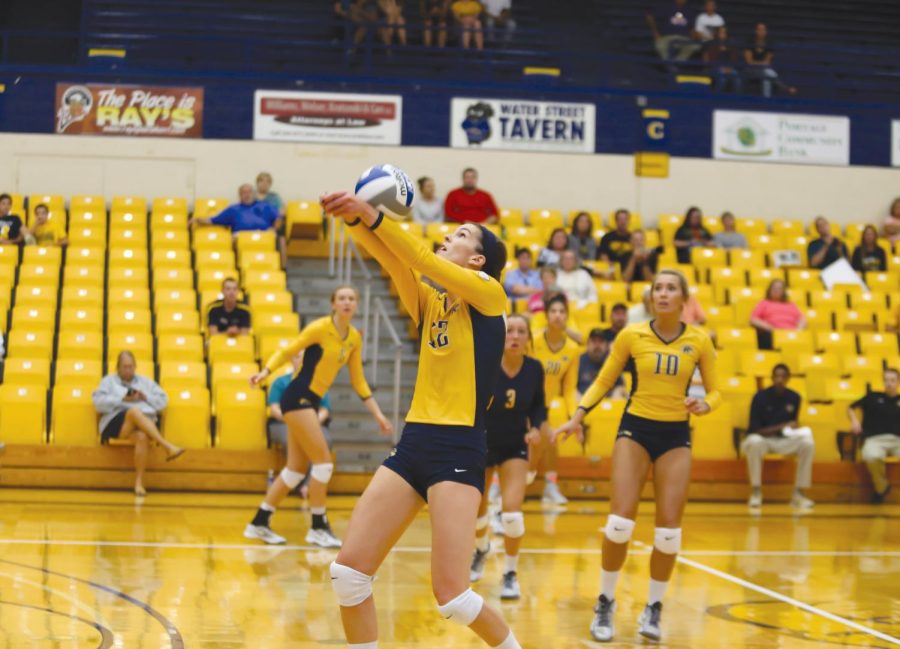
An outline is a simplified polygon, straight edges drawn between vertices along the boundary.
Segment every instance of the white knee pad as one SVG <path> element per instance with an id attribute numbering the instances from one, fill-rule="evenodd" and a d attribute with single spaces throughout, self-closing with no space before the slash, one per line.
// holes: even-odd
<path id="1" fill-rule="evenodd" d="M 483 598 L 470 588 L 468 589 L 455 598 L 443 605 L 439 605 L 438 609 L 440 613 L 445 619 L 466 627 L 470 625 L 478 616 L 483 606 L 484 602 Z"/>
<path id="2" fill-rule="evenodd" d="M 655 530 L 654 543 L 654 547 L 661 552 L 667 554 L 677 554 L 681 548 L 682 528 L 659 528 L 658 526 Z"/>
<path id="3" fill-rule="evenodd" d="M 341 606 L 346 607 L 358 606 L 372 595 L 372 584 L 375 576 L 370 576 L 333 561 L 330 565 L 330 571 L 333 589 Z"/>
<path id="4" fill-rule="evenodd" d="M 610 514 L 607 520 L 607 523 L 604 529 L 604 533 L 609 540 L 614 543 L 621 544 L 627 543 L 631 538 L 635 525 L 635 521 L 614 514 Z"/>
<path id="5" fill-rule="evenodd" d="M 476 530 L 479 531 L 486 528 L 489 523 L 489 514 L 485 514 L 484 516 L 477 518 L 476 523 Z"/>
<path id="6" fill-rule="evenodd" d="M 522 512 L 504 512 L 500 515 L 505 537 L 510 538 L 518 538 L 523 536 L 525 532 L 524 516 Z"/>
<path id="7" fill-rule="evenodd" d="M 291 471 L 288 467 L 284 467 L 279 475 L 287 487 L 291 490 L 295 489 L 302 481 L 306 474 L 299 472 Z"/>
<path id="8" fill-rule="evenodd" d="M 328 484 L 333 474 L 334 466 L 332 463 L 322 463 L 318 464 L 313 464 L 312 468 L 310 472 L 312 478 L 323 484 Z"/>

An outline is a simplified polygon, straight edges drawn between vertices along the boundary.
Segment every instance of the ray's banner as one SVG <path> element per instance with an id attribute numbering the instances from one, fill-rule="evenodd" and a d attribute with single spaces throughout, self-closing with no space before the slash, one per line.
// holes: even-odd
<path id="1" fill-rule="evenodd" d="M 204 92 L 202 87 L 170 87 L 110 84 L 82 84 L 58 83 L 56 87 L 56 98 L 55 133 L 79 135 L 108 135 L 200 138 L 202 134 Z"/>
<path id="2" fill-rule="evenodd" d="M 670 141 L 669 124 L 670 114 L 667 110 L 648 108 L 642 110 L 641 121 L 643 131 L 642 150 L 635 153 L 635 175 L 639 177 L 646 177 L 667 178 L 669 174 L 669 145 Z"/>

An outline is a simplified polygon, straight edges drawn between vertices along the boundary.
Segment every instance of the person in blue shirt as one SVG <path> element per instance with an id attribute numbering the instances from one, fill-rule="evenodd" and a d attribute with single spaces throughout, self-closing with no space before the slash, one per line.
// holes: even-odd
<path id="1" fill-rule="evenodd" d="M 249 184 L 242 184 L 239 189 L 239 202 L 228 207 L 219 214 L 210 218 L 193 217 L 189 224 L 211 225 L 221 225 L 229 227 L 234 234 L 243 231 L 277 230 L 280 223 L 280 218 L 277 212 L 269 203 L 256 199 L 253 186 Z"/>
<path id="2" fill-rule="evenodd" d="M 504 285 L 507 295 L 511 298 L 519 300 L 526 300 L 535 294 L 543 291 L 543 286 L 539 272 L 532 267 L 533 260 L 531 251 L 527 248 L 520 248 L 515 251 L 519 267 L 510 271 L 506 274 Z"/>

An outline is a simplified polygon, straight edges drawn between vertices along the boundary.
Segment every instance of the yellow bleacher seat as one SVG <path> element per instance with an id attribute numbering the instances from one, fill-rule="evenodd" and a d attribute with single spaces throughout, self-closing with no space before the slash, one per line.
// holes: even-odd
<path id="1" fill-rule="evenodd" d="M 107 223 L 107 215 L 105 209 L 101 208 L 86 208 L 74 208 L 70 210 L 69 219 L 69 234 L 76 227 L 86 227 L 93 228 L 105 234 Z"/>
<path id="2" fill-rule="evenodd" d="M 53 332 L 49 330 L 27 330 L 12 329 L 6 342 L 7 352 L 7 358 L 24 358 L 50 360 L 53 352 Z"/>
<path id="3" fill-rule="evenodd" d="M 861 377 L 851 377 L 849 378 L 832 378 L 827 381 L 827 388 L 828 400 L 834 401 L 838 415 L 852 402 L 866 395 L 866 383 Z"/>
<path id="4" fill-rule="evenodd" d="M 69 384 L 87 386 L 89 390 L 98 384 L 102 378 L 102 362 L 98 359 L 69 359 L 57 360 L 55 364 L 54 379 L 54 385 Z"/>
<path id="5" fill-rule="evenodd" d="M 626 404 L 625 400 L 615 400 L 605 399 L 586 416 L 584 424 L 586 429 L 585 454 L 592 457 L 611 457 L 620 420 Z"/>
<path id="6" fill-rule="evenodd" d="M 52 211 L 65 211 L 65 198 L 63 195 L 47 194 L 30 194 L 28 198 L 29 216 L 33 213 L 35 207 L 40 204 L 44 204 Z"/>
<path id="7" fill-rule="evenodd" d="M 242 252 L 240 256 L 240 268 L 243 273 L 249 270 L 281 270 L 281 258 L 279 253 L 274 251 L 251 251 L 249 252 Z"/>
<path id="8" fill-rule="evenodd" d="M 772 281 L 776 280 L 786 281 L 786 275 L 784 269 L 774 268 L 757 267 L 755 268 L 748 268 L 747 271 L 749 282 L 749 286 L 754 287 L 767 289 Z"/>
<path id="9" fill-rule="evenodd" d="M 806 323 L 806 328 L 811 331 L 815 332 L 822 331 L 830 331 L 834 329 L 833 320 L 833 311 L 830 309 L 804 309 L 801 307 Z"/>
<path id="10" fill-rule="evenodd" d="M 850 333 L 834 331 L 820 331 L 814 333 L 816 351 L 824 354 L 849 355 L 856 355 L 856 336 Z"/>
<path id="11" fill-rule="evenodd" d="M 228 251 L 232 250 L 232 246 L 233 240 L 231 231 L 227 227 L 221 226 L 206 226 L 194 228 L 193 236 L 193 246 L 194 250 L 215 250 Z"/>
<path id="12" fill-rule="evenodd" d="M 297 335 L 295 332 L 293 335 L 267 334 L 258 336 L 259 344 L 259 358 L 264 365 L 272 355 L 279 351 L 288 347 L 296 339 Z"/>
<path id="13" fill-rule="evenodd" d="M 751 327 L 744 326 L 720 328 L 717 332 L 717 344 L 723 349 L 748 350 L 757 350 L 757 337 L 756 330 Z"/>
<path id="14" fill-rule="evenodd" d="M 193 289 L 194 277 L 193 269 L 184 267 L 176 268 L 171 268 L 161 269 L 153 274 L 153 288 L 154 292 L 176 289 L 177 290 L 189 290 Z"/>
<path id="15" fill-rule="evenodd" d="M 36 359 L 14 357 L 5 359 L 3 382 L 15 385 L 41 385 L 46 390 L 50 383 L 50 361 L 46 359 Z"/>
<path id="16" fill-rule="evenodd" d="M 610 307 L 615 303 L 628 301 L 628 285 L 624 282 L 620 282 L 601 280 L 595 280 L 594 282 L 597 292 L 599 302 L 606 304 L 607 302 Z"/>
<path id="17" fill-rule="evenodd" d="M 293 310 L 293 296 L 288 290 L 267 290 L 265 291 L 258 291 L 249 296 L 249 304 L 253 312 L 288 312 Z"/>
<path id="18" fill-rule="evenodd" d="M 299 330 L 299 315 L 293 312 L 275 313 L 264 313 L 259 314 L 253 323 L 253 332 L 259 336 L 271 335 L 288 336 L 297 337 Z"/>
<path id="19" fill-rule="evenodd" d="M 434 242 L 440 243 L 455 230 L 456 226 L 452 224 L 444 223 L 431 223 L 426 226 L 426 238 Z"/>
<path id="20" fill-rule="evenodd" d="M 25 214 L 25 195 L 18 193 L 8 192 L 11 199 L 11 208 L 10 213 L 21 216 Z"/>
<path id="21" fill-rule="evenodd" d="M 267 231 L 243 231 L 238 233 L 235 237 L 238 252 L 242 254 L 248 252 L 270 252 L 276 250 L 276 233 L 271 230 Z"/>
<path id="22" fill-rule="evenodd" d="M 110 211 L 109 226 L 111 230 L 124 229 L 136 229 L 145 230 L 147 225 L 147 216 L 145 211 L 141 211 L 130 209 L 118 210 L 114 208 Z"/>
<path id="23" fill-rule="evenodd" d="M 195 308 L 186 309 L 168 306 L 159 308 L 156 315 L 156 334 L 159 336 L 169 334 L 197 334 L 200 330 L 200 321 L 199 314 Z"/>
<path id="24" fill-rule="evenodd" d="M 738 364 L 738 359 L 743 350 L 727 349 L 721 349 L 716 351 L 716 367 L 717 375 L 720 379 L 724 376 L 732 376 L 737 374 Z"/>
<path id="25" fill-rule="evenodd" d="M 558 210 L 554 209 L 531 209 L 528 214 L 528 224 L 539 229 L 549 236 L 550 232 L 555 228 L 564 227 L 564 221 L 562 213 Z"/>
<path id="26" fill-rule="evenodd" d="M 31 286 L 29 287 L 20 287 L 16 293 L 16 306 L 31 306 L 55 308 L 57 305 L 57 298 L 58 292 L 56 287 L 40 286 Z"/>
<path id="27" fill-rule="evenodd" d="M 802 404 L 798 423 L 802 426 L 809 426 L 812 430 L 815 443 L 815 451 L 814 460 L 818 462 L 839 462 L 841 458 L 837 450 L 836 433 L 840 430 L 849 430 L 849 421 L 846 427 L 842 427 L 841 421 L 846 419 L 846 413 L 839 413 L 835 405 L 819 403 L 815 404 Z"/>
<path id="28" fill-rule="evenodd" d="M 790 289 L 819 290 L 823 288 L 820 277 L 820 271 L 816 270 L 791 268 L 787 270 L 788 285 Z"/>
<path id="29" fill-rule="evenodd" d="M 866 307 L 870 307 L 876 310 L 888 309 L 889 305 L 889 292 L 881 289 L 874 289 L 867 292 L 854 293 L 849 295 L 850 308 Z"/>
<path id="30" fill-rule="evenodd" d="M 47 306 L 17 306 L 12 309 L 12 328 L 24 331 L 53 331 L 56 314 L 56 308 Z"/>
<path id="31" fill-rule="evenodd" d="M 762 219 L 750 218 L 735 218 L 735 227 L 736 231 L 745 235 L 745 236 L 762 234 L 766 234 L 768 231 L 767 223 Z"/>
<path id="32" fill-rule="evenodd" d="M 152 330 L 152 316 L 148 305 L 142 308 L 137 308 L 125 305 L 118 305 L 112 306 L 112 302 L 108 314 L 107 332 L 111 334 L 115 333 L 120 334 L 128 334 L 133 333 L 137 334 L 150 333 Z"/>
<path id="33" fill-rule="evenodd" d="M 524 225 L 523 213 L 521 209 L 515 208 L 500 208 L 499 221 L 505 227 L 516 227 Z"/>
<path id="34" fill-rule="evenodd" d="M 0 266 L 9 266 L 14 267 L 18 266 L 20 258 L 20 249 L 18 245 L 0 245 Z"/>
<path id="35" fill-rule="evenodd" d="M 98 417 L 92 401 L 92 392 L 98 381 L 87 384 L 76 378 L 76 382 L 57 383 L 53 390 L 52 399 L 51 429 L 50 434 L 52 443 L 61 446 L 94 446 L 98 444 Z"/>
<path id="36" fill-rule="evenodd" d="M 719 217 L 711 215 L 703 215 L 701 218 L 702 225 L 713 235 L 724 230 L 724 228 Z"/>
<path id="37" fill-rule="evenodd" d="M 806 377 L 807 386 L 809 399 L 815 401 L 829 401 L 828 380 L 839 378 L 842 372 L 840 358 L 832 354 L 801 354 L 798 359 L 798 366 L 795 373 Z"/>
<path id="38" fill-rule="evenodd" d="M 146 247 L 148 240 L 146 230 L 133 227 L 119 227 L 110 230 L 108 240 L 110 249 L 121 248 L 135 248 Z"/>
<path id="39" fill-rule="evenodd" d="M 150 305 L 150 293 L 149 288 L 117 287 L 111 288 L 108 292 L 108 298 L 109 310 L 120 309 L 149 309 Z"/>
<path id="40" fill-rule="evenodd" d="M 105 242 L 101 242 L 99 247 L 95 247 L 83 245 L 70 245 L 67 251 L 67 256 L 66 271 L 75 266 L 80 268 L 91 267 L 99 267 L 102 273 L 105 260 Z"/>
<path id="41" fill-rule="evenodd" d="M 43 386 L 27 385 L 17 385 L 10 383 L 4 383 L 0 388 L 0 438 L 7 444 L 41 444 L 45 442 L 46 390 Z"/>
<path id="42" fill-rule="evenodd" d="M 151 213 L 173 213 L 186 215 L 188 212 L 188 203 L 187 199 L 183 197 L 166 196 L 164 197 L 157 197 L 152 200 L 151 207 Z"/>
<path id="43" fill-rule="evenodd" d="M 856 309 L 843 309 L 835 311 L 835 320 L 836 328 L 841 331 L 859 332 L 866 331 L 876 331 L 875 309 L 870 307 L 866 308 L 861 307 Z"/>
<path id="44" fill-rule="evenodd" d="M 234 252 L 230 250 L 214 250 L 199 250 L 195 252 L 195 267 L 198 271 L 213 270 L 222 270 L 234 274 L 236 266 Z"/>
<path id="45" fill-rule="evenodd" d="M 813 332 L 806 330 L 801 331 L 797 330 L 777 330 L 773 332 L 773 347 L 781 352 L 783 358 L 786 365 L 790 368 L 792 372 L 796 372 L 799 364 L 799 359 L 802 354 L 812 355 L 815 351 Z"/>
<path id="46" fill-rule="evenodd" d="M 153 253 L 157 250 L 174 250 L 180 252 L 190 252 L 190 244 L 188 230 L 166 230 L 164 231 L 157 231 L 152 234 L 152 239 Z"/>
<path id="47" fill-rule="evenodd" d="M 324 216 L 318 202 L 312 201 L 289 201 L 286 210 L 286 233 L 289 238 L 319 239 L 323 233 Z"/>
<path id="48" fill-rule="evenodd" d="M 19 287 L 24 286 L 40 286 L 57 287 L 59 283 L 59 265 L 33 264 L 25 265 L 24 263 L 19 269 Z"/>
<path id="49" fill-rule="evenodd" d="M 740 357 L 740 365 L 742 374 L 756 378 L 763 378 L 770 377 L 775 366 L 783 361 L 781 353 L 774 351 L 742 350 Z"/>
<path id="50" fill-rule="evenodd" d="M 200 312 L 204 315 L 204 320 L 211 304 L 216 301 L 224 299 L 221 289 L 221 284 L 218 287 L 199 292 L 200 298 Z M 244 294 L 241 291 L 237 299 L 242 302 Z M 206 325 L 204 321 L 204 329 Z"/>
<path id="51" fill-rule="evenodd" d="M 845 356 L 841 358 L 841 362 L 844 375 L 861 380 L 868 384 L 872 389 L 883 390 L 883 362 L 882 357 L 876 357 L 864 355 Z"/>
<path id="52" fill-rule="evenodd" d="M 242 283 L 244 290 L 250 293 L 258 291 L 277 290 L 282 290 L 286 288 L 286 275 L 284 271 L 278 270 L 274 271 L 262 270 L 250 270 L 243 274 L 243 281 Z"/>
<path id="53" fill-rule="evenodd" d="M 751 315 L 756 306 L 765 298 L 765 289 L 761 287 L 733 287 L 728 290 L 729 301 L 733 306 L 735 314 L 735 322 L 740 326 L 745 326 L 749 324 Z"/>
<path id="54" fill-rule="evenodd" d="M 691 453 L 694 458 L 703 459 L 734 459 L 738 456 L 734 448 L 732 403 L 725 401 L 714 411 L 702 417 L 691 417 Z"/>
<path id="55" fill-rule="evenodd" d="M 162 247 L 158 248 L 155 245 L 151 254 L 151 266 L 154 272 L 161 270 L 172 268 L 191 268 L 192 264 L 192 258 L 189 249 L 175 249 Z"/>
<path id="56" fill-rule="evenodd" d="M 227 278 L 234 278 L 237 274 L 234 269 L 225 270 L 221 269 L 206 269 L 197 272 L 197 290 L 202 293 L 216 291 L 220 291 L 223 281 Z"/>
<path id="57" fill-rule="evenodd" d="M 736 324 L 733 307 L 729 305 L 724 305 L 710 304 L 709 306 L 703 305 L 704 311 L 706 315 L 707 319 L 706 325 L 714 330 L 718 330 L 724 328 L 734 327 Z"/>
<path id="58" fill-rule="evenodd" d="M 723 305 L 727 300 L 727 291 L 732 288 L 741 287 L 746 287 L 746 272 L 742 269 L 734 269 L 727 267 L 720 267 L 709 270 L 709 283 L 712 285 L 716 302 Z"/>
<path id="59" fill-rule="evenodd" d="M 182 448 L 206 448 L 211 445 L 210 430 L 210 397 L 209 392 L 205 387 L 191 386 L 183 386 L 170 391 L 168 404 L 163 416 L 161 429 L 167 440 Z"/>
<path id="60" fill-rule="evenodd" d="M 761 251 L 765 253 L 771 253 L 785 248 L 785 240 L 781 235 L 769 234 L 752 234 L 747 237 L 750 250 Z"/>
<path id="61" fill-rule="evenodd" d="M 119 268 L 146 268 L 148 263 L 148 257 L 146 245 L 142 247 L 120 248 L 109 249 L 108 258 L 108 264 L 110 271 Z"/>
<path id="62" fill-rule="evenodd" d="M 265 428 L 266 420 L 265 394 L 262 390 L 236 386 L 223 386 L 214 391 L 216 418 L 216 448 L 242 450 L 261 449 L 267 447 L 267 441 Z"/>
<path id="63" fill-rule="evenodd" d="M 154 211 L 150 219 L 150 227 L 154 237 L 166 232 L 173 231 L 177 233 L 182 232 L 187 232 L 188 222 L 188 216 L 184 213 L 169 211 Z"/>
<path id="64" fill-rule="evenodd" d="M 715 303 L 714 292 L 711 286 L 704 284 L 697 284 L 695 283 L 689 286 L 689 293 L 699 301 L 702 306 L 712 305 Z"/>
<path id="65" fill-rule="evenodd" d="M 110 209 L 114 211 L 124 212 L 131 211 L 147 213 L 147 202 L 145 198 L 138 196 L 114 196 L 112 199 Z"/>
<path id="66" fill-rule="evenodd" d="M 43 265 L 59 267 L 62 263 L 62 248 L 58 246 L 42 246 L 30 245 L 24 247 L 22 259 L 23 265 L 27 264 L 32 265 Z"/>
<path id="67" fill-rule="evenodd" d="M 650 290 L 652 287 L 650 282 L 640 281 L 632 281 L 629 286 L 629 301 L 634 304 L 640 303 L 643 298 L 644 290 Z"/>
<path id="68" fill-rule="evenodd" d="M 214 395 L 218 389 L 224 385 L 236 385 L 240 387 L 249 387 L 249 379 L 260 370 L 259 365 L 253 361 L 248 362 L 223 362 L 210 364 L 211 372 L 211 389 Z"/>
<path id="69" fill-rule="evenodd" d="M 872 355 L 882 359 L 898 355 L 900 351 L 896 334 L 889 334 L 873 332 L 861 332 L 856 336 L 858 337 L 860 352 L 864 355 Z"/>
<path id="70" fill-rule="evenodd" d="M 659 270 L 673 270 L 682 273 L 686 278 L 690 284 L 698 282 L 705 284 L 707 279 L 706 273 L 701 273 L 691 264 L 666 263 L 660 262 L 658 266 Z"/>
<path id="71" fill-rule="evenodd" d="M 802 221 L 786 219 L 776 219 L 770 223 L 772 234 L 781 235 L 786 237 L 791 236 L 795 237 L 804 235 L 804 226 Z"/>
<path id="72" fill-rule="evenodd" d="M 865 274 L 865 282 L 869 289 L 873 291 L 877 290 L 889 293 L 896 292 L 900 283 L 900 278 L 896 273 L 886 272 L 869 272 Z"/>
<path id="73" fill-rule="evenodd" d="M 166 389 L 177 389 L 181 387 L 193 386 L 206 388 L 207 384 L 207 365 L 202 362 L 180 360 L 176 361 L 160 362 L 160 385 Z"/>
<path id="74" fill-rule="evenodd" d="M 181 310 L 196 310 L 197 306 L 197 293 L 192 289 L 162 289 L 154 292 L 154 308 L 156 312 L 165 307 Z"/>
<path id="75" fill-rule="evenodd" d="M 751 270 L 765 267 L 765 255 L 763 251 L 757 250 L 732 249 L 728 252 L 729 266 L 734 269 L 744 269 Z"/>
<path id="76" fill-rule="evenodd" d="M 65 359 L 88 360 L 101 360 L 103 349 L 103 335 L 98 331 L 74 331 L 60 332 L 59 337 L 56 362 Z"/>
<path id="77" fill-rule="evenodd" d="M 157 354 L 161 364 L 169 361 L 204 362 L 204 343 L 201 334 L 167 334 L 158 337 Z"/>
<path id="78" fill-rule="evenodd" d="M 112 371 L 115 367 L 118 355 L 123 351 L 130 351 L 139 360 L 144 359 L 149 361 L 153 359 L 153 336 L 148 332 L 112 332 L 107 337 L 107 364 Z M 141 371 L 142 374 L 146 372 Z"/>
<path id="79" fill-rule="evenodd" d="M 209 363 L 213 365 L 220 363 L 251 363 L 255 361 L 255 346 L 253 337 L 249 335 L 233 337 L 224 335 L 210 336 L 208 349 Z"/>
<path id="80" fill-rule="evenodd" d="M 404 221 L 402 222 L 398 222 L 398 226 L 403 230 L 408 233 L 417 238 L 424 238 L 424 228 L 421 224 L 409 221 Z"/>
<path id="81" fill-rule="evenodd" d="M 847 308 L 847 302 L 846 297 L 842 294 L 824 290 L 815 289 L 808 292 L 809 298 L 809 303 L 812 308 L 825 309 L 834 311 Z"/>
<path id="82" fill-rule="evenodd" d="M 111 268 L 108 274 L 108 285 L 110 289 L 126 287 L 139 288 L 146 288 L 148 285 L 148 271 L 146 267 L 123 267 Z"/>
<path id="83" fill-rule="evenodd" d="M 747 429 L 749 424 L 749 412 L 752 399 L 758 390 L 757 382 L 753 377 L 745 376 L 732 376 L 720 381 L 720 389 L 724 401 L 731 405 L 731 418 L 733 427 Z"/>

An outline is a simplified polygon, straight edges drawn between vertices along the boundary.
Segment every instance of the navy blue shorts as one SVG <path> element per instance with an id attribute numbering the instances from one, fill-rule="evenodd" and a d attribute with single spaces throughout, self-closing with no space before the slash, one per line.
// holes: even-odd
<path id="1" fill-rule="evenodd" d="M 280 402 L 280 406 L 283 414 L 294 411 L 306 409 L 312 409 L 318 411 L 321 401 L 321 397 L 310 390 L 307 382 L 304 380 L 293 379 L 289 384 L 282 396 Z"/>
<path id="2" fill-rule="evenodd" d="M 483 493 L 484 487 L 485 458 L 487 451 L 484 429 L 466 426 L 439 425 L 408 422 L 404 427 L 400 441 L 383 464 L 408 482 L 426 502 L 428 488 L 440 482 L 449 481 L 473 486 Z"/>
<path id="3" fill-rule="evenodd" d="M 691 448 L 691 435 L 688 421 L 666 422 L 648 419 L 636 416 L 626 412 L 622 417 L 617 437 L 631 439 L 643 447 L 654 462 L 665 453 L 676 448 Z"/>
<path id="4" fill-rule="evenodd" d="M 520 444 L 496 446 L 489 446 L 486 459 L 486 466 L 489 467 L 499 466 L 508 460 L 517 459 L 528 461 L 528 446 L 524 442 Z"/>

